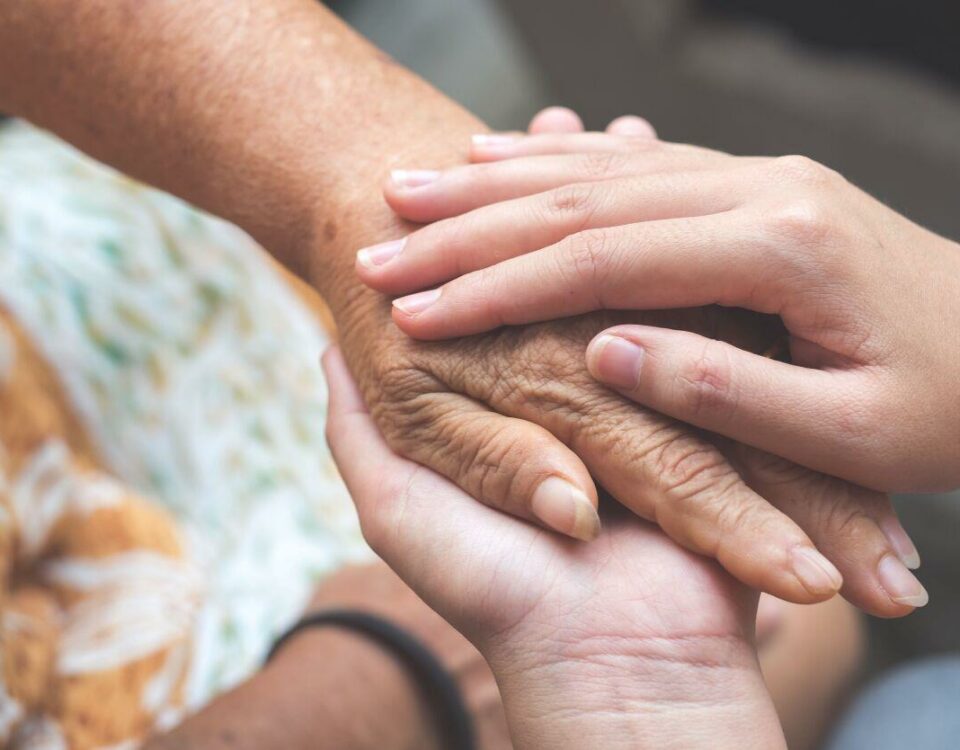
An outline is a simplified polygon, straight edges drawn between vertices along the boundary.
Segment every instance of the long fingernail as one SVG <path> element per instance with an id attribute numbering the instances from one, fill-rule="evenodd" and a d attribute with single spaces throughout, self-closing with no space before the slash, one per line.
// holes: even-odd
<path id="1" fill-rule="evenodd" d="M 407 241 L 406 237 L 401 239 L 382 243 L 359 250 L 357 254 L 357 260 L 361 265 L 372 268 L 383 265 L 397 256 L 403 249 Z"/>
<path id="2" fill-rule="evenodd" d="M 835 593 L 841 588 L 843 581 L 841 574 L 832 563 L 816 550 L 808 547 L 797 547 L 791 552 L 793 571 L 804 587 L 812 594 L 819 596 Z"/>
<path id="3" fill-rule="evenodd" d="M 639 346 L 619 336 L 601 335 L 594 345 L 593 364 L 591 369 L 596 377 L 603 382 L 617 388 L 632 390 L 637 387 L 644 358 L 644 350 Z"/>
<path id="4" fill-rule="evenodd" d="M 910 537 L 902 526 L 896 517 L 886 517 L 878 524 L 897 555 L 906 567 L 912 570 L 919 568 L 921 563 L 919 553 Z"/>
<path id="5" fill-rule="evenodd" d="M 552 476 L 544 480 L 535 490 L 531 503 L 531 510 L 542 522 L 559 532 L 583 541 L 590 541 L 596 538 L 600 530 L 600 521 L 597 511 L 584 493 L 578 488 L 560 477 Z"/>
<path id="6" fill-rule="evenodd" d="M 398 169 L 391 171 L 391 179 L 398 187 L 407 188 L 412 188 L 421 187 L 435 181 L 439 178 L 441 173 L 436 170 L 414 170 Z"/>
<path id="7" fill-rule="evenodd" d="M 491 134 L 477 134 L 472 136 L 472 142 L 475 147 L 490 147 L 510 145 L 516 142 L 520 137 L 516 135 L 497 133 Z"/>
<path id="8" fill-rule="evenodd" d="M 393 301 L 393 305 L 404 313 L 410 315 L 417 314 L 424 311 L 438 300 L 441 295 L 442 290 L 438 288 L 399 298 Z"/>
<path id="9" fill-rule="evenodd" d="M 896 556 L 888 554 L 881 559 L 878 568 L 878 577 L 882 586 L 893 602 L 913 607 L 924 607 L 930 599 L 928 593 L 919 581 Z"/>

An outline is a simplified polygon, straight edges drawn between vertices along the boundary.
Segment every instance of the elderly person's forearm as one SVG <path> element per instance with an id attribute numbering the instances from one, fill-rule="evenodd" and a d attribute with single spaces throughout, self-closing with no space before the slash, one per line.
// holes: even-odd
<path id="1" fill-rule="evenodd" d="M 389 163 L 405 156 L 450 162 L 480 123 L 368 44 L 318 3 L 307 0 L 195 0 L 189 3 L 133 0 L 9 0 L 0 9 L 0 110 L 26 117 L 125 172 L 170 191 L 242 226 L 301 274 L 311 267 L 325 294 L 335 305 L 347 273 L 330 273 L 335 268 L 352 269 L 354 241 L 376 239 L 393 218 L 375 193 Z M 342 263 L 322 255 L 331 246 L 348 249 Z M 429 137 L 441 122 L 444 138 Z"/>

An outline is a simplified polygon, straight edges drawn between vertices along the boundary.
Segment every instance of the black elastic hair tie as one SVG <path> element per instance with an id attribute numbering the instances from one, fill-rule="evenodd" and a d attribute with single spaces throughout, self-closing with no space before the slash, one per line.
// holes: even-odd
<path id="1" fill-rule="evenodd" d="M 390 622 L 365 612 L 349 610 L 328 610 L 307 615 L 288 629 L 275 641 L 266 658 L 268 663 L 290 639 L 303 630 L 329 626 L 345 628 L 361 634 L 376 642 L 395 655 L 408 669 L 433 709 L 444 748 L 451 750 L 475 750 L 473 724 L 459 689 L 453 678 L 427 647 L 409 633 Z"/>

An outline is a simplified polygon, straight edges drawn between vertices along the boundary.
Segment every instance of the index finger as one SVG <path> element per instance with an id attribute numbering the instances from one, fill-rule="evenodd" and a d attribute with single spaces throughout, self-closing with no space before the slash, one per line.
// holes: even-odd
<path id="1" fill-rule="evenodd" d="M 764 313 L 780 313 L 781 282 L 770 278 L 759 296 L 755 281 L 771 263 L 760 239 L 745 236 L 735 211 L 701 217 L 652 221 L 576 233 L 553 245 L 459 277 L 441 287 L 394 300 L 393 319 L 403 331 L 414 338 L 432 340 L 475 334 L 499 327 L 567 317 L 601 309 L 668 309 L 718 304 L 738 306 Z"/>

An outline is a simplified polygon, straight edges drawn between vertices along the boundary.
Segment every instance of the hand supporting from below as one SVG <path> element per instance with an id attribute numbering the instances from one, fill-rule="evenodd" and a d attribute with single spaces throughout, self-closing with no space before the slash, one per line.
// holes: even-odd
<path id="1" fill-rule="evenodd" d="M 491 664 L 503 695 L 516 748 L 649 747 L 686 748 L 783 748 L 782 734 L 759 672 L 752 643 L 756 598 L 707 560 L 680 549 L 655 528 L 625 513 L 609 519 L 600 537 L 589 546 L 567 541 L 481 506 L 443 478 L 393 454 L 379 434 L 336 349 L 324 357 L 332 395 L 327 436 L 360 514 L 363 531 L 374 548 L 427 602 L 472 640 Z"/>

